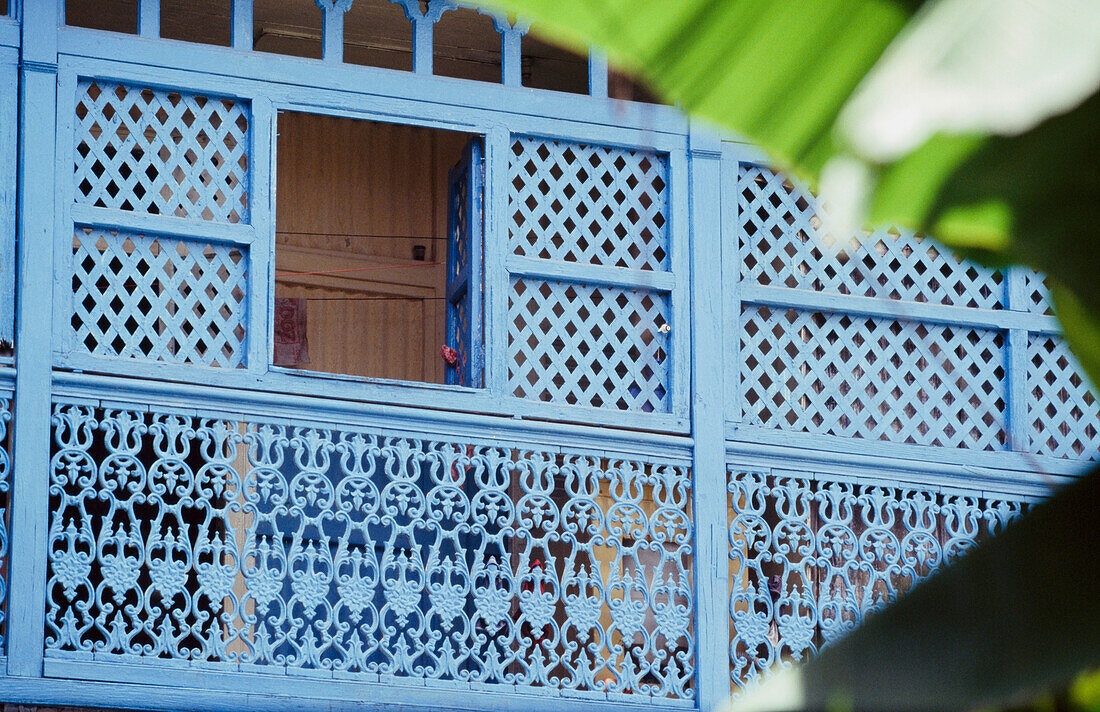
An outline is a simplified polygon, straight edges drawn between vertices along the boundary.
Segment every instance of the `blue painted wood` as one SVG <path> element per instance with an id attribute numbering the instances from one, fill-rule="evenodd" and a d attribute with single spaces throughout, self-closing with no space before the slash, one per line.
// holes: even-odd
<path id="1" fill-rule="evenodd" d="M 775 286 L 765 286 L 746 282 L 739 290 L 744 301 L 763 305 L 842 312 L 864 316 L 900 319 L 966 327 L 997 329 L 1018 329 L 1058 334 L 1059 329 L 1057 321 L 1053 316 L 1019 312 L 1005 309 L 993 310 L 914 302 L 901 302 L 889 299 L 823 292 L 814 292 Z"/>
<path id="2" fill-rule="evenodd" d="M 322 58 L 324 62 L 339 63 L 343 62 L 344 28 L 344 15 L 351 6 L 353 0 L 315 0 L 317 7 L 323 12 L 322 23 Z"/>
<path id="3" fill-rule="evenodd" d="M 0 343 L 12 344 L 14 340 L 16 262 L 15 255 L 17 184 L 18 103 L 19 97 L 18 64 L 18 53 L 12 49 L 0 48 L 0 177 L 0 261 Z"/>
<path id="4" fill-rule="evenodd" d="M 21 37 L 20 32 L 21 28 L 18 22 L 4 16 L 0 16 L 0 46 L 18 48 L 20 44 Z"/>
<path id="5" fill-rule="evenodd" d="M 1007 372 L 1008 394 L 1009 402 L 1007 436 L 1010 449 L 1021 451 L 1029 451 L 1030 447 L 1027 419 L 1028 401 L 1027 385 L 1028 371 L 1027 364 L 1028 332 L 1026 328 L 1013 328 L 1007 332 Z M 1006 306 L 1013 311 L 1027 312 L 1032 304 L 1026 293 L 1027 287 L 1027 270 L 1015 267 L 1008 270 L 1006 298 Z"/>
<path id="6" fill-rule="evenodd" d="M 274 668 L 288 675 L 344 673 L 365 683 L 378 675 L 586 691 L 598 699 L 611 692 L 658 698 L 692 699 L 693 597 L 688 574 L 692 559 L 691 470 L 656 458 L 630 459 L 611 453 L 547 453 L 520 442 L 506 448 L 429 439 L 418 433 L 291 424 L 279 418 L 216 419 L 154 408 L 94 407 L 60 401 L 53 406 L 53 436 L 59 448 L 52 471 L 46 655 L 87 662 L 142 661 L 145 673 L 164 656 L 200 667 L 208 661 Z M 105 502 L 108 515 L 89 514 L 91 502 Z M 148 534 L 137 504 L 156 520 Z M 202 509 L 199 528 L 186 524 L 194 509 Z M 651 491 L 652 515 L 642 509 L 643 491 Z"/>
<path id="7" fill-rule="evenodd" d="M 572 261 L 565 261 L 512 255 L 507 256 L 505 264 L 511 274 L 532 277 L 540 277 L 553 280 L 572 279 L 582 281 L 587 284 L 626 287 L 638 287 L 670 293 L 677 285 L 677 275 L 672 272 L 616 267 Z M 625 242 L 624 251 L 630 252 L 632 244 Z M 567 215 L 563 220 L 570 220 Z M 560 221 L 563 216 L 557 216 Z"/>
<path id="8" fill-rule="evenodd" d="M 458 7 L 447 0 L 428 0 L 426 4 L 422 4 L 419 0 L 394 0 L 404 9 L 406 16 L 413 25 L 413 45 L 414 63 L 413 70 L 415 74 L 431 75 L 433 71 L 433 30 L 434 26 L 445 12 Z"/>
<path id="9" fill-rule="evenodd" d="M 62 679 L 43 680 L 5 679 L 5 698 L 14 702 L 87 706 L 100 705 L 123 708 L 138 701 L 143 709 L 172 711 L 200 707 L 218 712 L 261 711 L 293 712 L 322 705 L 326 710 L 354 712 L 398 709 L 427 709 L 459 712 L 475 700 L 478 708 L 494 712 L 517 709 L 545 712 L 618 712 L 622 710 L 675 709 L 693 709 L 693 702 L 658 702 L 650 698 L 631 700 L 626 695 L 613 700 L 576 699 L 565 696 L 525 695 L 512 689 L 505 692 L 486 690 L 466 691 L 443 687 L 399 686 L 390 681 L 368 686 L 333 680 L 290 679 L 273 675 L 255 676 L 221 674 L 221 689 L 209 681 L 210 675 L 200 676 L 205 685 L 165 685 L 162 679 L 150 680 L 147 671 L 140 681 L 115 684 L 83 680 L 72 672 L 73 665 L 59 662 L 49 664 L 48 669 Z M 187 682 L 194 680 L 196 675 L 188 675 Z M 141 671 L 130 671 L 136 677 Z"/>
<path id="10" fill-rule="evenodd" d="M 726 507 L 724 499 L 714 495 L 725 486 L 725 443 L 723 423 L 724 370 L 718 366 L 724 358 L 722 279 L 722 244 L 705 239 L 705 235 L 720 235 L 722 225 L 721 158 L 719 137 L 700 126 L 693 126 L 690 138 L 690 221 L 692 234 L 691 253 L 691 298 L 694 304 L 711 304 L 704 318 L 698 311 L 691 321 L 691 410 L 694 453 L 696 543 L 695 578 L 697 594 L 696 620 L 697 640 L 697 686 L 700 709 L 711 709 L 723 701 L 729 693 L 727 652 L 729 592 L 727 587 L 725 528 Z"/>
<path id="11" fill-rule="evenodd" d="M 757 437 L 766 430 L 988 451 L 1015 449 L 1085 459 L 1097 458 L 1096 399 L 1055 343 L 1056 322 L 1045 311 L 1043 290 L 1029 285 L 1027 273 L 1004 273 L 968 264 L 926 239 L 891 229 L 841 240 L 822 231 L 814 197 L 776 172 L 742 163 L 735 197 L 742 257 L 738 265 L 741 301 L 738 344 L 740 432 Z M 1042 447 L 1025 442 L 1036 432 Z"/>
<path id="12" fill-rule="evenodd" d="M 238 93 L 248 79 L 263 81 L 263 91 L 274 101 L 310 103 L 333 107 L 361 106 L 367 98 L 380 111 L 410 118 L 445 116 L 471 124 L 487 124 L 507 119 L 513 132 L 565 137 L 618 145 L 648 146 L 665 151 L 678 144 L 682 148 L 687 123 L 682 115 L 668 106 L 631 102 L 612 103 L 580 95 L 517 89 L 484 82 L 476 82 L 361 66 L 340 65 L 260 52 L 243 53 L 225 48 L 186 43 L 161 44 L 144 41 L 131 36 L 74 28 L 61 28 L 58 41 L 74 63 L 95 75 L 112 73 L 112 67 L 126 66 L 126 75 L 173 86 L 204 81 L 211 83 L 204 91 Z M 190 69 L 194 78 L 189 82 L 181 78 L 180 68 Z M 227 67 L 234 67 L 232 76 L 225 74 Z M 126 63 L 115 66 L 103 59 Z"/>
<path id="13" fill-rule="evenodd" d="M 275 210 L 275 192 L 277 129 L 277 113 L 269 99 L 261 96 L 251 100 L 252 123 L 250 155 L 252 174 L 252 201 L 250 206 L 251 226 L 257 235 L 264 236 L 249 247 L 251 265 L 250 282 L 248 288 L 250 318 L 247 323 L 249 331 L 247 365 L 249 372 L 260 374 L 269 370 L 273 357 L 273 326 L 275 270 L 274 246 L 276 241 Z"/>
<path id="14" fill-rule="evenodd" d="M 74 225 L 95 226 L 106 229 L 208 241 L 213 243 L 253 247 L 257 231 L 252 224 L 232 223 L 219 223 L 169 215 L 150 214 L 112 209 L 83 204 L 72 204 L 68 210 Z"/>
<path id="15" fill-rule="evenodd" d="M 234 50 L 250 52 L 253 48 L 254 34 L 253 21 L 253 0 L 231 0 L 231 45 Z"/>
<path id="16" fill-rule="evenodd" d="M 509 279 L 505 262 L 508 249 L 508 166 L 511 153 L 511 137 L 506 127 L 498 124 L 490 128 L 485 137 L 485 218 L 484 222 L 485 310 L 485 385 L 492 394 L 505 394 L 507 386 L 507 306 L 506 297 Z"/>
<path id="17" fill-rule="evenodd" d="M 1016 452 L 1005 449 L 998 451 L 986 451 L 963 448 L 950 448 L 854 438 L 847 438 L 777 429 L 773 427 L 752 426 L 743 423 L 732 427 L 728 437 L 731 446 L 747 451 L 762 446 L 776 446 L 789 449 L 813 451 L 824 462 L 856 454 L 892 458 L 902 461 L 924 463 L 930 468 L 942 463 L 974 468 L 977 473 L 991 468 L 1014 473 L 1018 477 L 1041 482 L 1047 474 L 1082 473 L 1082 462 L 1078 459 L 1067 461 L 1034 454 Z"/>
<path id="18" fill-rule="evenodd" d="M 740 164 L 743 158 L 737 144 L 723 140 L 721 173 L 722 207 L 720 242 L 722 247 L 723 279 L 725 287 L 722 302 L 724 307 L 723 326 L 727 351 L 723 366 L 725 381 L 725 417 L 728 424 L 736 424 L 742 422 L 741 399 L 741 382 L 738 374 L 740 361 L 740 338 L 736 337 L 742 301 L 741 292 L 741 271 L 740 267 L 744 245 L 739 232 L 739 218 L 740 200 L 730 200 L 728 196 L 736 195 L 740 179 Z"/>
<path id="19" fill-rule="evenodd" d="M 1014 498 L 985 499 L 979 492 L 942 493 L 921 488 L 850 483 L 823 476 L 784 470 L 757 471 L 731 464 L 729 470 L 729 499 L 732 517 L 729 528 L 730 574 L 735 584 L 730 600 L 730 613 L 736 633 L 730 642 L 731 677 L 737 692 L 770 669 L 789 668 L 856 626 L 866 616 L 888 604 L 938 568 L 973 546 L 978 539 L 996 533 L 1026 508 L 1026 503 Z"/>
<path id="20" fill-rule="evenodd" d="M 160 0 L 140 0 L 138 7 L 138 35 L 142 37 L 152 39 L 159 38 L 160 34 Z"/>
<path id="21" fill-rule="evenodd" d="M 694 311 L 691 306 L 692 300 L 688 277 L 692 269 L 692 254 L 689 247 L 692 233 L 689 215 L 691 188 L 689 180 L 687 151 L 678 148 L 669 152 L 671 207 L 670 247 L 671 251 L 671 268 L 674 276 L 679 275 L 679 283 L 671 289 L 673 319 L 671 332 L 667 333 L 672 355 L 671 387 L 672 391 L 672 414 L 686 418 L 690 416 L 692 386 L 691 381 L 691 325 Z M 712 238 L 704 241 L 714 249 Z"/>
<path id="22" fill-rule="evenodd" d="M 606 56 L 594 50 L 590 50 L 588 61 L 588 73 L 589 95 L 596 98 L 605 99 L 608 95 L 608 66 Z"/>
<path id="23" fill-rule="evenodd" d="M 455 352 L 455 363 L 445 362 L 445 379 L 448 384 L 481 388 L 484 382 L 483 289 L 483 234 L 484 212 L 483 208 L 484 180 L 483 150 L 481 138 L 470 140 L 464 149 L 461 160 L 449 172 L 447 267 L 447 308 L 446 345 Z"/>
<path id="24" fill-rule="evenodd" d="M 650 152 L 518 136 L 513 139 L 509 173 L 509 259 L 511 290 L 508 300 L 509 356 L 508 390 L 517 398 L 607 409 L 661 413 L 672 411 L 673 314 L 670 291 L 651 288 L 647 272 L 670 272 L 672 255 L 669 157 Z M 528 276 L 539 261 L 550 278 Z"/>
<path id="25" fill-rule="evenodd" d="M 512 21 L 505 16 L 500 14 L 479 9 L 482 14 L 487 14 L 492 18 L 494 27 L 501 36 L 501 49 L 502 85 L 514 87 L 522 87 L 522 37 L 529 31 L 529 23 L 525 23 L 518 20 Z"/>
<path id="26" fill-rule="evenodd" d="M 855 258 L 836 259 L 823 246 L 812 195 L 761 165 L 759 151 L 733 137 L 724 144 L 668 107 L 606 102 L 606 61 L 590 56 L 590 97 L 519 88 L 522 26 L 501 20 L 503 86 L 431 76 L 432 27 L 450 3 L 402 3 L 414 25 L 415 73 L 342 65 L 342 0 L 318 0 L 326 19 L 324 60 L 308 60 L 251 52 L 251 2 L 233 0 L 233 49 L 157 41 L 155 1 L 143 0 L 142 38 L 57 26 L 56 8 L 35 6 L 26 26 L 22 137 L 18 289 L 20 300 L 12 513 L 11 651 L 0 699 L 64 702 L 166 707 L 333 707 L 400 703 L 504 710 L 710 706 L 776 652 L 808 653 L 1051 485 L 1071 479 L 1100 449 L 1098 405 L 1059 336 L 1041 275 L 975 269 L 911 235 L 886 230 L 851 244 Z M 484 213 L 470 200 L 463 214 L 482 226 L 484 290 L 467 290 L 473 315 L 484 313 L 484 388 L 390 382 L 270 369 L 276 113 L 284 108 L 484 135 Z M 765 547 L 746 549 L 762 500 L 782 520 Z M 0 66 L 15 66 L 20 24 L 0 19 Z M 836 555 L 807 564 L 791 537 L 799 532 Z M 50 403 L 55 403 L 59 459 L 50 467 Z M 886 576 L 879 548 L 908 556 Z M 774 600 L 764 566 L 783 569 Z M 841 593 L 809 591 L 827 576 Z M 0 398 L 13 374 L 0 366 Z M 49 604 L 48 659 L 42 614 Z M 863 525 L 837 511 L 867 514 Z"/>
<path id="27" fill-rule="evenodd" d="M 42 327 L 52 320 L 55 171 L 55 141 L 58 3 L 26 3 L 22 9 L 22 65 L 20 79 L 20 124 L 17 303 L 15 352 L 18 365 L 14 412 L 12 495 L 10 577 L 16 584 L 9 593 L 8 676 L 40 676 L 42 670 L 46 560 L 46 536 L 48 501 L 50 412 L 47 395 L 50 391 L 51 330 Z"/>
<path id="28" fill-rule="evenodd" d="M 203 413 L 208 417 L 269 415 L 306 426 L 320 415 L 327 422 L 359 428 L 384 426 L 389 429 L 406 431 L 419 428 L 425 432 L 452 439 L 476 434 L 477 441 L 503 445 L 519 440 L 558 450 L 574 447 L 597 452 L 612 451 L 640 456 L 656 455 L 678 464 L 690 464 L 690 440 L 685 436 L 656 431 L 634 431 L 560 421 L 535 422 L 503 416 L 458 412 L 442 409 L 408 408 L 341 400 L 322 395 L 294 395 L 275 389 L 254 392 L 210 387 L 206 385 L 176 381 L 126 378 L 87 373 L 57 371 L 54 392 L 69 402 L 88 404 L 116 403 L 120 390 L 134 396 L 125 406 L 135 409 L 135 401 L 147 408 L 156 405 L 178 412 Z"/>
<path id="29" fill-rule="evenodd" d="M 985 466 L 931 461 L 918 458 L 908 459 L 895 457 L 888 453 L 837 452 L 779 443 L 761 443 L 727 440 L 727 459 L 757 469 L 772 467 L 807 472 L 821 472 L 833 477 L 856 481 L 900 482 L 940 489 L 955 488 L 987 492 L 990 496 L 1007 495 L 1040 498 L 1047 496 L 1057 487 L 1070 482 L 1080 471 L 1080 466 L 1069 467 L 1065 460 L 1058 461 L 1048 458 L 1037 463 L 1043 472 L 1025 473 L 1019 469 L 1019 454 L 1015 469 L 1007 464 L 1000 470 L 990 463 Z"/>

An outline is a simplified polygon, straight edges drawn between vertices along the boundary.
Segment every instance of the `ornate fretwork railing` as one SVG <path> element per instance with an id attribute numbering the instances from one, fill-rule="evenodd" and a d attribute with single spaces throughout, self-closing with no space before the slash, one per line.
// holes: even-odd
<path id="1" fill-rule="evenodd" d="M 732 686 L 735 693 L 777 666 L 787 667 L 814 654 L 982 539 L 1000 530 L 1027 507 L 1028 498 L 899 482 L 785 470 L 777 471 L 729 464 L 728 469 L 728 526 L 731 634 L 729 651 Z"/>
<path id="2" fill-rule="evenodd" d="M 693 699 L 694 643 L 692 561 L 691 469 L 683 458 L 646 458 L 458 438 L 443 439 L 386 430 L 266 418 L 234 418 L 183 411 L 59 401 L 54 405 L 46 632 L 46 659 L 98 662 L 107 677 L 112 663 L 185 664 L 195 669 L 233 669 L 365 681 L 425 681 L 597 696 L 631 695 L 681 702 Z"/>
<path id="3" fill-rule="evenodd" d="M 6 605 L 9 576 L 9 563 L 10 539 L 8 525 L 11 508 L 11 462 L 9 440 L 13 386 L 10 380 L 6 379 L 0 381 L 0 659 L 6 654 L 7 605 Z"/>

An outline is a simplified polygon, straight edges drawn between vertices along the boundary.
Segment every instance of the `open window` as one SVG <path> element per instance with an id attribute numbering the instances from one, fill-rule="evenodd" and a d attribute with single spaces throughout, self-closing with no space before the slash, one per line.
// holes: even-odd
<path id="1" fill-rule="evenodd" d="M 280 112 L 278 122 L 273 366 L 331 374 L 481 387 L 483 378 L 483 254 L 483 174 L 481 137 L 458 132 L 296 112 Z"/>

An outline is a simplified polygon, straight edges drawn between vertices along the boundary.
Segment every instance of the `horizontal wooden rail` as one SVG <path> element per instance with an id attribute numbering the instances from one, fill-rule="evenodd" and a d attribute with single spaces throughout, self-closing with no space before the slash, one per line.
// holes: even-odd
<path id="1" fill-rule="evenodd" d="M 230 414 L 249 415 L 277 415 L 298 421 L 305 425 L 326 422 L 434 432 L 451 437 L 473 434 L 479 439 L 494 438 L 513 443 L 519 438 L 544 445 L 566 443 L 639 454 L 659 452 L 688 463 L 691 443 L 689 438 L 652 432 L 622 431 L 599 426 L 524 420 L 463 412 L 403 408 L 395 405 L 369 404 L 320 396 L 309 396 L 205 386 L 77 373 L 54 372 L 55 394 L 92 403 L 110 403 L 140 410 L 152 407 L 173 408 L 215 417 L 226 417 Z"/>
<path id="2" fill-rule="evenodd" d="M 743 283 L 740 287 L 741 302 L 780 307 L 790 307 L 803 310 L 839 312 L 864 316 L 1001 330 L 1012 329 L 1025 329 L 1033 332 L 1060 333 L 1060 328 L 1056 318 L 1051 316 L 1008 310 L 979 309 L 947 305 L 886 299 Z"/>
<path id="3" fill-rule="evenodd" d="M 575 262 L 565 262 L 515 256 L 509 256 L 506 261 L 507 270 L 512 274 L 568 282 L 582 282 L 587 284 L 649 289 L 660 291 L 671 291 L 677 284 L 676 276 L 669 272 L 642 270 L 600 266 Z"/>
<path id="4" fill-rule="evenodd" d="M 84 205 L 73 205 L 70 209 L 75 225 L 117 230 L 147 235 L 162 235 L 176 237 L 191 241 L 206 241 L 231 244 L 250 245 L 256 238 L 254 227 L 246 224 L 221 223 L 173 216 L 149 214 Z"/>

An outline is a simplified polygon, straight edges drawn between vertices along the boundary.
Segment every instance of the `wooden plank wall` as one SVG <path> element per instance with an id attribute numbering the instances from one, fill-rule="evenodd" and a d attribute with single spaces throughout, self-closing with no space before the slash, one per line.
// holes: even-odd
<path id="1" fill-rule="evenodd" d="M 458 160 L 469 135 L 423 128 L 291 112 L 279 113 L 277 154 L 276 273 L 359 269 L 355 272 L 276 278 L 276 297 L 306 297 L 310 363 L 301 367 L 309 370 L 393 379 L 443 382 L 443 367 L 439 352 L 445 333 L 445 279 L 448 171 Z M 425 247 L 424 262 L 413 260 L 414 244 Z"/>

